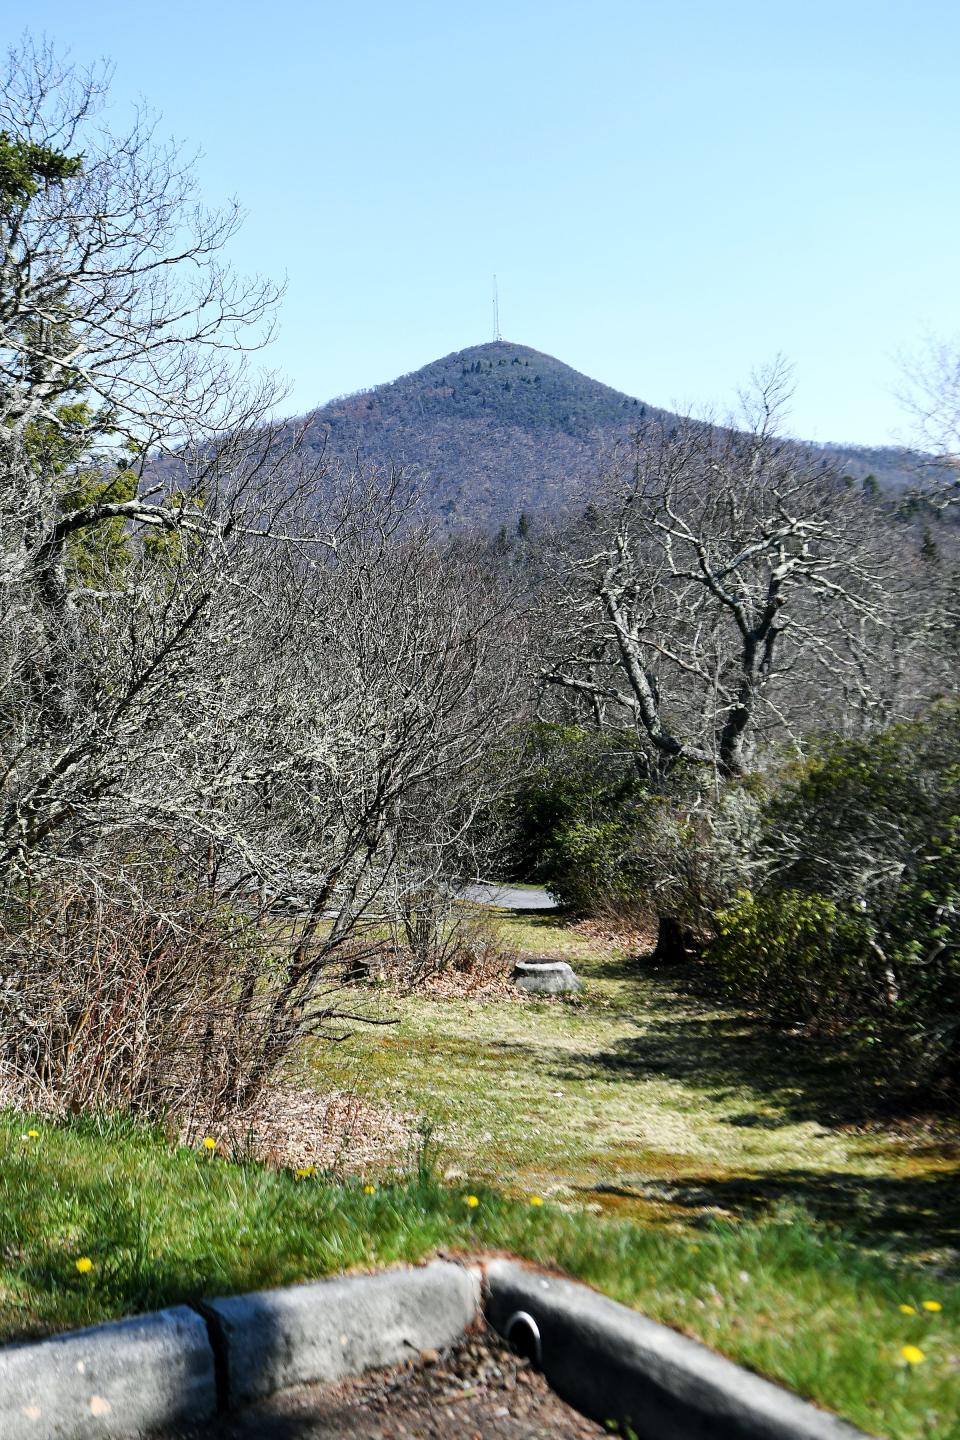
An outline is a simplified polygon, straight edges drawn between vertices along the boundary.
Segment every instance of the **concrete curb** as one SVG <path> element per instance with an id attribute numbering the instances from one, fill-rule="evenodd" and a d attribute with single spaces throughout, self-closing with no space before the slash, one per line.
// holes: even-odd
<path id="1" fill-rule="evenodd" d="M 211 1323 L 211 1340 L 222 1358 L 225 1386 L 231 1404 L 244 1403 L 276 1391 L 307 1383 L 332 1380 L 416 1358 L 423 1350 L 449 1347 L 476 1317 L 480 1306 L 480 1272 L 443 1261 L 435 1261 L 419 1270 L 391 1271 L 372 1276 L 336 1279 L 212 1301 L 203 1307 Z"/>
<path id="2" fill-rule="evenodd" d="M 483 1309 L 490 1324 L 505 1337 L 527 1342 L 550 1384 L 562 1398 L 597 1421 L 629 1424 L 640 1440 L 851 1440 L 870 1440 L 859 1430 L 683 1336 L 575 1282 L 552 1277 L 513 1261 L 492 1259 L 481 1268 L 437 1260 L 424 1266 L 328 1280 L 164 1310 L 34 1343 L 0 1347 L 0 1435 L 3 1440 L 120 1440 L 153 1430 L 201 1423 L 221 1412 L 269 1393 L 301 1384 L 336 1379 L 404 1361 L 453 1344 Z"/>
<path id="3" fill-rule="evenodd" d="M 863 1432 L 731 1362 L 702 1345 L 582 1285 L 542 1274 L 515 1262 L 497 1259 L 485 1266 L 485 1311 L 488 1320 L 504 1338 L 526 1339 L 531 1349 L 539 1349 L 539 1364 L 553 1389 L 573 1406 L 597 1421 L 629 1424 L 640 1440 L 791 1440 L 867 1440 Z"/>
<path id="4" fill-rule="evenodd" d="M 480 1304 L 480 1270 L 437 1260 L 423 1267 L 318 1282 L 155 1312 L 37 1342 L 0 1348 L 0 1437 L 4 1440 L 125 1440 L 144 1432 L 200 1423 L 252 1398 L 301 1383 L 332 1379 L 415 1358 L 423 1350 L 450 1346 L 476 1318 Z"/>
<path id="5" fill-rule="evenodd" d="M 218 1409 L 214 1361 L 205 1322 L 192 1308 L 181 1306 L 40 1341 L 0 1349 L 0 1434 L 4 1440 L 101 1440 L 105 1437 L 128 1437 L 142 1430 L 212 1419 Z"/>

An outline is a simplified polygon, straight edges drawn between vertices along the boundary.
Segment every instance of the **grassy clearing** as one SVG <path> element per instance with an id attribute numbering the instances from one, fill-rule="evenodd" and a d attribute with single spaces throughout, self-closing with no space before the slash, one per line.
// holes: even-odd
<path id="1" fill-rule="evenodd" d="M 872 1100 L 842 1055 L 795 1036 L 776 1032 L 693 992 L 683 973 L 645 973 L 614 944 L 588 939 L 549 913 L 502 920 L 506 940 L 523 952 L 568 958 L 587 983 L 582 1000 L 511 1003 L 411 998 L 384 1004 L 400 1023 L 372 1038 L 362 1031 L 343 1046 L 313 1057 L 319 1084 L 361 1074 L 368 1093 L 432 1118 L 444 1142 L 452 1179 L 459 1171 L 510 1191 L 530 1191 L 684 1232 L 706 1217 L 754 1219 L 782 1202 L 803 1206 L 814 1221 L 838 1226 L 861 1245 L 953 1267 L 960 1252 L 960 1148 L 956 1137 L 934 1127 L 877 1127 L 863 1122 Z"/>
<path id="2" fill-rule="evenodd" d="M 785 1210 L 750 1226 L 712 1221 L 693 1236 L 593 1216 L 559 1203 L 533 1204 L 529 1195 L 512 1199 L 477 1183 L 442 1185 L 426 1170 L 379 1184 L 368 1194 L 364 1177 L 342 1184 L 171 1147 L 162 1136 L 119 1122 L 32 1122 L 8 1113 L 0 1117 L 0 1323 L 4 1338 L 83 1324 L 180 1301 L 424 1257 L 440 1249 L 463 1253 L 500 1248 L 562 1268 L 833 1408 L 868 1430 L 902 1440 L 960 1437 L 955 1401 L 960 1362 L 960 1287 L 861 1251 Z M 904 1345 L 916 1345 L 924 1360 L 911 1366 L 902 1354 Z M 92 1262 L 85 1274 L 75 1266 L 83 1256 Z M 925 1299 L 943 1308 L 925 1311 Z"/>

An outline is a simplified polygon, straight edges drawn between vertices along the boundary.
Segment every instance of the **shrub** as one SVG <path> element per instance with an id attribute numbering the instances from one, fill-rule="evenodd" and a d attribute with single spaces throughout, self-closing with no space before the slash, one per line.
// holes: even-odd
<path id="1" fill-rule="evenodd" d="M 8 903 L 0 914 L 0 1075 L 6 1095 L 16 1103 L 58 1113 L 125 1109 L 149 1119 L 202 1117 L 206 1122 L 244 1106 L 282 1060 L 298 1032 L 274 1005 L 285 975 L 256 919 L 231 908 L 210 893 L 191 891 L 182 874 L 141 865 L 127 871 L 127 884 L 106 892 L 79 876 L 74 883 L 36 887 Z"/>
<path id="2" fill-rule="evenodd" d="M 960 1078 L 960 708 L 943 704 L 927 717 L 864 740 L 833 740 L 791 774 L 764 812 L 758 861 L 765 874 L 754 895 L 742 899 L 721 917 L 721 932 L 710 953 L 728 990 L 780 1018 L 789 1012 L 823 1027 L 843 1027 L 897 1080 L 952 1085 Z"/>
<path id="3" fill-rule="evenodd" d="M 508 863 L 513 879 L 539 881 L 549 886 L 559 900 L 575 909 L 589 909 L 596 884 L 603 888 L 609 867 L 604 855 L 619 860 L 622 838 L 618 817 L 644 789 L 638 744 L 634 738 L 574 725 L 539 723 L 529 726 L 520 763 L 525 775 L 506 805 L 505 827 L 508 834 Z"/>
<path id="4" fill-rule="evenodd" d="M 869 929 L 860 917 L 843 913 L 831 898 L 786 889 L 758 896 L 744 892 L 733 906 L 717 915 L 717 934 L 709 953 L 718 979 L 726 992 L 781 1021 L 849 1018 L 863 1004 L 866 962 L 869 954 Z"/>
<path id="5" fill-rule="evenodd" d="M 700 935 L 710 932 L 713 910 L 730 900 L 747 878 L 759 806 L 754 782 L 737 781 L 708 793 L 694 767 L 677 766 L 670 776 L 654 783 L 648 775 L 640 742 L 632 733 L 601 732 L 576 726 L 540 725 L 530 728 L 526 779 L 512 800 L 514 875 L 541 880 L 562 904 L 577 913 L 633 918 L 668 917 L 685 931 Z"/>
<path id="6" fill-rule="evenodd" d="M 443 979 L 448 982 L 448 989 L 468 993 L 505 976 L 511 967 L 513 958 L 504 948 L 491 914 L 464 903 L 449 888 L 433 885 L 407 892 L 401 899 L 398 917 L 391 926 L 391 947 L 372 961 L 368 969 L 372 973 L 378 966 L 403 989 L 411 989 L 425 982 Z"/>

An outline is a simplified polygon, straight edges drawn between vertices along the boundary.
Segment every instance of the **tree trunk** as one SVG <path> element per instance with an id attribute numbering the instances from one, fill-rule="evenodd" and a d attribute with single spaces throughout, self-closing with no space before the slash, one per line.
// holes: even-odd
<path id="1" fill-rule="evenodd" d="M 700 948 L 693 935 L 674 918 L 669 916 L 659 916 L 658 921 L 658 930 L 656 946 L 651 957 L 652 963 L 664 965 L 684 963 L 694 957 Z"/>

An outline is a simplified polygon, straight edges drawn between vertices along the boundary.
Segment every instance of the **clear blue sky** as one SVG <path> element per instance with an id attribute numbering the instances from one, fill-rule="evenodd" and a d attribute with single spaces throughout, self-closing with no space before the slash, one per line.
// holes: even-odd
<path id="1" fill-rule="evenodd" d="M 164 129 L 202 147 L 201 179 L 211 201 L 236 192 L 250 214 L 233 254 L 239 266 L 289 278 L 280 338 L 271 359 L 293 385 L 289 409 L 304 410 L 332 396 L 387 380 L 453 350 L 491 338 L 491 274 L 499 274 L 503 336 L 554 354 L 582 371 L 654 404 L 727 408 L 752 368 L 782 351 L 796 363 L 798 388 L 790 428 L 808 438 L 887 443 L 906 427 L 896 403 L 897 353 L 918 347 L 925 333 L 960 332 L 957 256 L 960 233 L 960 6 L 953 0 L 592 0 L 369 1 L 359 4 L 258 0 L 169 0 L 149 5 L 111 0 L 7 0 L 5 34 L 13 42 L 25 27 L 70 48 L 76 60 L 111 57 L 118 124 L 128 101 L 142 95 L 164 115 Z"/>

